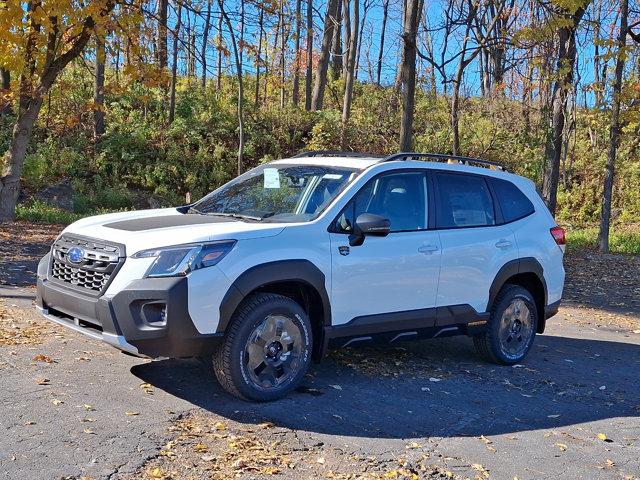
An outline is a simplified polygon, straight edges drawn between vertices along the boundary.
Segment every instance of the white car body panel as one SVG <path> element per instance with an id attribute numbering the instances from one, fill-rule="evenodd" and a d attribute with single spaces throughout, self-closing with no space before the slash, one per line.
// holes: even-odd
<path id="1" fill-rule="evenodd" d="M 386 313 L 433 308 L 435 304 L 440 266 L 440 243 L 437 231 L 393 232 L 386 237 L 369 237 L 360 247 L 351 247 L 349 255 L 341 255 L 338 248 L 350 245 L 346 234 L 331 233 L 332 282 L 333 286 L 331 292 L 332 318 L 334 325 L 344 324 L 356 317 Z M 429 245 L 436 247 L 435 251 L 430 250 L 420 251 L 421 247 Z"/>
<path id="2" fill-rule="evenodd" d="M 478 312 L 488 311 L 489 290 L 493 281 L 501 267 L 510 261 L 518 258 L 518 251 L 515 236 L 507 225 L 498 226 L 439 230 L 442 247 L 442 264 L 438 289 L 437 306 L 445 306 L 469 304 Z M 504 243 L 503 247 L 495 246 Z"/>

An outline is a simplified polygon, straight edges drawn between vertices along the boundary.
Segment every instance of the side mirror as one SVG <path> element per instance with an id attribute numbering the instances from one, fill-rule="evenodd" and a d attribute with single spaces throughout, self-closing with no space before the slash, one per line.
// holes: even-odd
<path id="1" fill-rule="evenodd" d="M 364 241 L 365 236 L 378 236 L 382 237 L 387 236 L 390 232 L 390 221 L 386 218 L 378 215 L 367 213 L 363 213 L 357 217 L 353 233 L 349 238 L 349 242 L 351 246 L 360 246 Z"/>

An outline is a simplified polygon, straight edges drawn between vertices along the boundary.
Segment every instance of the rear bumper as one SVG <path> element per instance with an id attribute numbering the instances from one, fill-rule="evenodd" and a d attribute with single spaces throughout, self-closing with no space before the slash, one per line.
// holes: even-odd
<path id="1" fill-rule="evenodd" d="M 48 280 L 45 276 L 40 276 L 37 283 L 36 305 L 39 312 L 47 319 L 97 340 L 101 340 L 121 350 L 134 355 L 150 357 L 190 357 L 210 354 L 222 340 L 222 334 L 202 334 L 197 331 L 188 313 L 187 277 L 143 279 L 134 281 L 113 297 L 91 297 Z"/>

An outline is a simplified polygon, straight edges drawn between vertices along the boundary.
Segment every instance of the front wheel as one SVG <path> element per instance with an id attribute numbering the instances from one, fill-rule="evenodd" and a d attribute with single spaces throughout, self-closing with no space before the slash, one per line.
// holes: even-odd
<path id="1" fill-rule="evenodd" d="M 310 363 L 312 347 L 312 335 L 310 322 L 306 313 L 298 303 L 285 296 L 267 293 L 258 293 L 245 300 L 233 317 L 222 345 L 213 355 L 213 365 L 215 374 L 223 388 L 234 396 L 247 400 L 260 401 L 271 401 L 282 397 L 299 385 Z"/>
<path id="2" fill-rule="evenodd" d="M 473 337 L 476 349 L 484 358 L 495 363 L 510 365 L 520 362 L 527 354 L 533 344 L 537 328 L 538 318 L 535 302 L 530 292 L 521 286 L 508 284 L 504 286 L 497 298 L 492 309 L 488 326 L 486 331 Z"/>

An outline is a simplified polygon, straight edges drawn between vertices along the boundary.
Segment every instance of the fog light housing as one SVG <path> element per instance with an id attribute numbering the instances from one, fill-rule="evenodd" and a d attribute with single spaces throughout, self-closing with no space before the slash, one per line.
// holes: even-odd
<path id="1" fill-rule="evenodd" d="M 167 303 L 163 301 L 155 301 L 153 302 L 148 302 L 143 304 L 141 308 L 142 318 L 145 323 L 152 327 L 165 327 L 167 324 Z"/>

